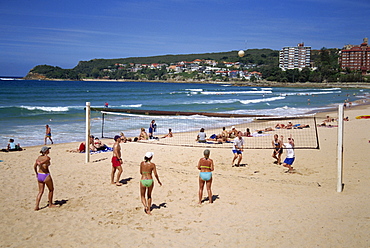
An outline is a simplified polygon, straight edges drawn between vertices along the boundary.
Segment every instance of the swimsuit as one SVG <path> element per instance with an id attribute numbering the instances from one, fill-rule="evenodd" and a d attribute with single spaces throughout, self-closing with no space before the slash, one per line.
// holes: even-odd
<path id="1" fill-rule="evenodd" d="M 145 187 L 149 187 L 152 186 L 153 182 L 153 179 L 144 179 L 140 180 L 142 185 Z M 142 174 L 151 174 L 151 172 L 142 172 Z"/>
<path id="2" fill-rule="evenodd" d="M 44 136 L 48 137 L 51 137 L 51 133 L 48 133 Z"/>
<path id="3" fill-rule="evenodd" d="M 145 187 L 151 187 L 153 183 L 153 179 L 143 179 L 142 181 L 141 179 L 141 184 Z"/>
<path id="4" fill-rule="evenodd" d="M 212 172 L 200 172 L 200 173 L 199 175 L 202 180 L 207 181 L 211 179 L 212 177 Z"/>
<path id="5" fill-rule="evenodd" d="M 202 180 L 207 181 L 211 179 L 212 177 L 212 172 L 200 172 L 200 174 L 199 175 Z M 212 169 L 211 168 L 210 166 L 200 166 L 200 168 L 208 169 Z M 210 162 L 208 159 L 207 161 L 210 163 Z"/>
<path id="6" fill-rule="evenodd" d="M 46 173 L 38 173 L 38 176 L 37 177 L 39 182 L 45 182 L 46 178 L 51 174 L 49 173 L 44 174 Z"/>
<path id="7" fill-rule="evenodd" d="M 283 152 L 283 151 L 282 147 L 278 147 L 279 145 L 280 144 L 275 142 L 274 144 L 275 146 L 275 153 L 277 153 L 282 154 Z"/>
<path id="8" fill-rule="evenodd" d="M 121 166 L 120 160 L 116 157 L 112 157 L 111 163 L 112 161 L 112 166 L 115 167 Z"/>

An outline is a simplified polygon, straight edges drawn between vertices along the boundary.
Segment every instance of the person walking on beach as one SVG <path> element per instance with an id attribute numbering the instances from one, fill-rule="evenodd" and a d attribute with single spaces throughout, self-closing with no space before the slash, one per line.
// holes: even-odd
<path id="1" fill-rule="evenodd" d="M 39 208 L 40 201 L 44 191 L 45 185 L 45 183 L 49 190 L 48 199 L 48 207 L 57 207 L 58 205 L 53 204 L 53 196 L 54 188 L 53 181 L 50 174 L 49 167 L 51 163 L 50 160 L 52 159 L 47 155 L 49 155 L 51 147 L 49 147 L 43 146 L 40 151 L 41 155 L 36 159 L 36 161 L 34 165 L 34 170 L 36 174 L 36 178 L 38 182 L 39 192 L 36 198 L 36 202 L 35 211 L 37 211 L 41 208 Z"/>
<path id="2" fill-rule="evenodd" d="M 49 125 L 44 126 L 46 127 L 46 131 L 45 135 L 44 144 L 45 145 L 47 144 L 47 140 L 48 138 L 51 142 L 52 145 L 53 143 L 53 141 L 51 137 L 51 129 Z"/>
<path id="3" fill-rule="evenodd" d="M 151 161 L 153 157 L 154 153 L 152 152 L 147 152 L 144 157 L 144 161 L 141 162 L 140 167 L 141 180 L 140 181 L 140 189 L 141 201 L 144 207 L 144 210 L 146 214 L 151 215 L 152 193 L 152 191 L 154 187 L 154 183 L 152 175 L 153 172 L 156 179 L 160 186 L 162 186 L 162 184 L 160 180 L 156 169 L 156 165 L 153 163 Z M 146 193 L 147 195 L 147 200 L 145 197 Z"/>
<path id="4" fill-rule="evenodd" d="M 242 132 L 240 131 L 238 131 L 237 136 L 234 140 L 233 145 L 233 147 L 232 151 L 234 155 L 232 162 L 232 166 L 234 166 L 239 167 L 242 159 L 242 155 L 244 147 L 244 141 L 242 137 Z M 234 164 L 234 162 L 237 158 L 238 159 L 237 164 Z"/>
<path id="5" fill-rule="evenodd" d="M 283 163 L 283 166 L 288 168 L 289 170 L 285 172 L 288 173 L 292 173 L 295 171 L 292 166 L 293 163 L 295 159 L 294 144 L 294 140 L 291 135 L 288 139 L 288 143 L 283 143 L 283 145 L 286 148 L 287 154 L 286 158 Z M 281 141 L 283 142 L 283 136 L 281 136 Z"/>
<path id="6" fill-rule="evenodd" d="M 149 131 L 149 139 L 153 139 L 154 138 L 153 133 L 156 132 L 156 128 L 157 126 L 155 122 L 155 120 L 152 120 L 150 124 Z"/>
<path id="7" fill-rule="evenodd" d="M 203 151 L 204 157 L 199 160 L 198 165 L 198 170 L 200 170 L 199 179 L 199 200 L 198 204 L 202 203 L 204 185 L 206 184 L 208 194 L 209 202 L 209 203 L 213 203 L 212 192 L 211 188 L 212 182 L 212 171 L 214 171 L 214 165 L 213 160 L 209 158 L 210 154 L 210 150 L 207 149 Z"/>
<path id="8" fill-rule="evenodd" d="M 113 154 L 111 162 L 112 162 L 111 182 L 111 184 L 116 184 L 116 186 L 122 186 L 122 183 L 120 183 L 120 177 L 123 171 L 122 166 L 121 166 L 123 162 L 122 163 L 121 152 L 121 146 L 120 148 L 121 137 L 118 135 L 117 134 L 114 138 L 115 142 L 113 146 Z M 114 181 L 114 178 L 116 170 L 118 170 L 117 177 L 116 181 Z"/>
<path id="9" fill-rule="evenodd" d="M 283 151 L 283 146 L 282 141 L 278 139 L 278 134 L 275 134 L 274 136 L 274 140 L 272 141 L 272 145 L 274 149 L 272 155 L 272 157 L 276 159 L 275 163 L 280 165 L 281 163 L 281 158 Z"/>

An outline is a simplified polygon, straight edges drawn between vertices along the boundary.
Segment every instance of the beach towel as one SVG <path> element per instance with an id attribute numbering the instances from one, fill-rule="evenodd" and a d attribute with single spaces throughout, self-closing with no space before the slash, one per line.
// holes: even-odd
<path id="1" fill-rule="evenodd" d="M 104 152 L 112 152 L 113 150 L 113 148 L 109 147 L 108 146 L 105 150 L 95 151 L 90 151 L 90 154 L 96 154 Z"/>

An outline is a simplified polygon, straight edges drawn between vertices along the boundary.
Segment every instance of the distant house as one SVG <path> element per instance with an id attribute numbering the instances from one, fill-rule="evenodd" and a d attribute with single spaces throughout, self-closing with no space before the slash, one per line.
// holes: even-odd
<path id="1" fill-rule="evenodd" d="M 201 62 L 202 64 L 202 60 L 198 59 L 194 60 L 193 62 L 191 62 L 199 65 Z"/>
<path id="2" fill-rule="evenodd" d="M 228 72 L 228 76 L 231 78 L 238 78 L 239 76 L 239 71 L 237 70 L 232 70 Z"/>

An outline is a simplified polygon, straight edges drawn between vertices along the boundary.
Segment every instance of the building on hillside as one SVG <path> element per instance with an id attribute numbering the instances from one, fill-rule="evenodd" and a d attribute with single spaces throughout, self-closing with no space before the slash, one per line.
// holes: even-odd
<path id="1" fill-rule="evenodd" d="M 304 47 L 304 43 L 300 43 L 295 47 L 285 47 L 280 50 L 279 57 L 279 67 L 284 71 L 288 69 L 300 69 L 300 70 L 306 67 L 310 67 L 311 57 L 311 47 L 305 46 Z"/>
<path id="2" fill-rule="evenodd" d="M 364 38 L 362 44 L 360 45 L 346 45 L 341 51 L 341 55 L 339 58 L 339 63 L 342 69 L 346 69 L 347 68 L 353 71 L 361 70 L 362 74 L 366 74 L 367 71 L 370 71 L 370 48 L 368 44 L 368 38 Z"/>

